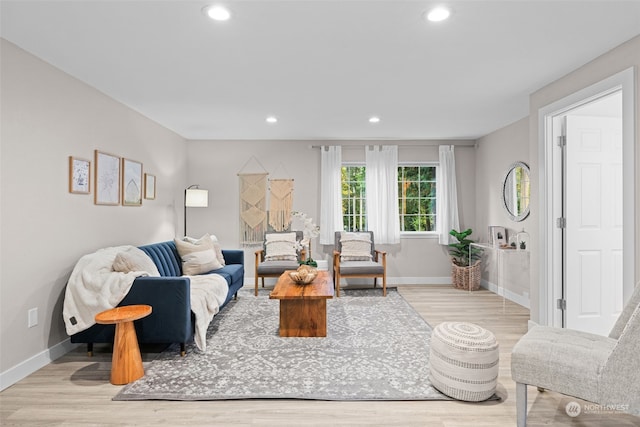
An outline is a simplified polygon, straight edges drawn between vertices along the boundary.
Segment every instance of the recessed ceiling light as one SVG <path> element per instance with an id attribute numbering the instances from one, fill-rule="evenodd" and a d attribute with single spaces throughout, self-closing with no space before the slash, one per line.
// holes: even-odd
<path id="1" fill-rule="evenodd" d="M 225 7 L 218 5 L 212 5 L 204 8 L 203 11 L 207 16 L 214 20 L 219 21 L 225 21 L 230 19 L 231 15 L 229 11 Z"/>
<path id="2" fill-rule="evenodd" d="M 273 124 L 277 123 L 278 119 L 274 116 L 269 116 L 266 118 L 266 122 L 272 124 Z"/>
<path id="3" fill-rule="evenodd" d="M 376 116 L 373 116 L 369 118 L 369 122 L 372 123 L 378 123 L 380 122 L 380 118 Z"/>
<path id="4" fill-rule="evenodd" d="M 436 7 L 428 12 L 426 15 L 427 20 L 431 21 L 432 22 L 439 22 L 445 20 L 450 17 L 450 12 L 447 8 L 441 7 Z"/>

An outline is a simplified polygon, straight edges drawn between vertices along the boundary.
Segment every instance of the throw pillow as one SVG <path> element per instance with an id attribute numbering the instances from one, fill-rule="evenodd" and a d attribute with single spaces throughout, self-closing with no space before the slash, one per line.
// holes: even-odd
<path id="1" fill-rule="evenodd" d="M 161 276 L 156 265 L 148 255 L 140 249 L 136 247 L 131 247 L 126 250 L 118 253 L 117 254 L 112 265 L 114 271 L 125 273 L 134 272 L 146 272 L 149 276 L 158 277 Z"/>
<path id="2" fill-rule="evenodd" d="M 221 246 L 216 236 L 212 234 L 209 235 L 213 243 L 215 252 L 216 252 L 216 257 L 221 264 L 222 266 L 226 266 L 226 262 L 224 258 Z M 188 242 L 193 243 L 197 242 L 200 239 L 196 239 L 188 236 L 184 236 L 183 240 Z"/>
<path id="3" fill-rule="evenodd" d="M 265 261 L 297 261 L 296 246 L 296 233 L 271 233 L 265 235 L 265 244 L 266 248 Z"/>
<path id="4" fill-rule="evenodd" d="M 177 239 L 174 240 L 178 252 L 182 260 L 182 269 L 183 275 L 195 275 L 204 273 L 221 268 L 221 264 L 217 259 L 214 249 L 213 243 L 209 235 L 207 234 L 193 243 Z"/>
<path id="5" fill-rule="evenodd" d="M 341 233 L 341 244 L 342 248 L 341 253 L 341 261 L 368 261 L 372 260 L 371 249 L 372 244 L 369 233 L 343 232 L 345 233 Z"/>
<path id="6" fill-rule="evenodd" d="M 217 258 L 223 267 L 224 266 L 226 265 L 226 262 L 223 255 L 221 246 L 216 236 L 214 235 L 210 235 L 210 237 L 214 245 L 214 249 L 216 253 Z"/>

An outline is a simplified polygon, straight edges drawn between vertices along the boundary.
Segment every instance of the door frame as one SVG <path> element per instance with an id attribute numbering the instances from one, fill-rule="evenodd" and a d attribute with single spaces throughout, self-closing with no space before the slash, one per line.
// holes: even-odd
<path id="1" fill-rule="evenodd" d="M 556 219 L 563 215 L 563 199 L 558 190 L 563 166 L 556 147 L 555 137 L 558 133 L 558 118 L 564 115 L 571 110 L 621 90 L 623 107 L 623 228 L 623 293 L 625 302 L 631 296 L 635 282 L 635 242 L 636 238 L 635 217 L 636 200 L 635 191 L 635 107 L 634 66 L 546 106 L 541 108 L 538 115 L 539 145 L 539 161 L 540 245 L 539 249 L 540 271 L 538 288 L 539 306 L 539 319 L 541 324 L 559 327 L 564 327 L 563 311 L 557 307 L 557 300 L 562 299 L 563 255 L 562 229 L 556 227 Z"/>

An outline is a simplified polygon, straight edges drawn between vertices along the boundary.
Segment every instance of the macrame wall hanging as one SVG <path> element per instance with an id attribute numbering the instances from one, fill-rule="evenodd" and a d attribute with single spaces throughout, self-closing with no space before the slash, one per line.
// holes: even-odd
<path id="1" fill-rule="evenodd" d="M 282 231 L 288 229 L 291 222 L 291 217 L 293 202 L 294 179 L 269 179 L 270 193 L 269 224 L 275 231 Z"/>
<path id="2" fill-rule="evenodd" d="M 262 245 L 267 226 L 266 197 L 266 191 L 267 173 L 253 173 L 251 174 L 239 174 L 240 184 L 240 240 L 244 246 L 249 246 Z"/>
<path id="3" fill-rule="evenodd" d="M 262 245 L 267 227 L 266 194 L 268 174 L 260 162 L 253 155 L 238 174 L 239 178 L 240 204 L 240 241 L 243 246 L 255 246 Z M 251 173 L 244 173 L 242 172 L 251 160 L 257 162 L 263 172 Z"/>

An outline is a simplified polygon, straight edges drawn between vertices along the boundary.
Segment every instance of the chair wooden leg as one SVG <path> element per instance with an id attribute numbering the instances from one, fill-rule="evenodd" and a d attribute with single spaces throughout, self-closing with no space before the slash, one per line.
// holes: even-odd
<path id="1" fill-rule="evenodd" d="M 336 297 L 340 297 L 340 276 L 338 275 L 336 275 L 335 280 L 336 293 Z"/>
<path id="2" fill-rule="evenodd" d="M 265 286 L 265 278 L 263 277 L 261 278 L 262 284 L 262 288 L 266 287 Z"/>
<path id="3" fill-rule="evenodd" d="M 517 427 L 526 427 L 527 409 L 527 385 L 522 383 L 516 383 L 516 405 L 517 423 Z"/>
<path id="4" fill-rule="evenodd" d="M 184 357 L 186 354 L 186 344 L 184 343 L 180 343 L 180 353 L 181 357 Z"/>
<path id="5" fill-rule="evenodd" d="M 377 277 L 374 277 L 374 288 L 377 288 Z"/>
<path id="6" fill-rule="evenodd" d="M 387 294 L 386 279 L 386 275 L 387 274 L 383 275 L 383 296 L 385 296 L 385 298 Z"/>
<path id="7" fill-rule="evenodd" d="M 257 298 L 258 294 L 258 276 L 256 273 L 255 280 L 255 295 Z"/>

